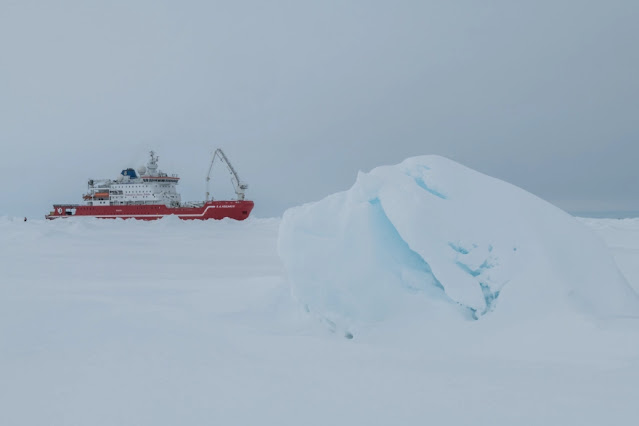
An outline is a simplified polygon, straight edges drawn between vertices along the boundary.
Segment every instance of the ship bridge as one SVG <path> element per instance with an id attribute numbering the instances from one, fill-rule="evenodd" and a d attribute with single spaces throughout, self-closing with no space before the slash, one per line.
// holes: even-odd
<path id="1" fill-rule="evenodd" d="M 114 180 L 90 180 L 88 186 L 88 193 L 83 196 L 89 206 L 102 206 L 144 204 L 154 205 L 161 204 L 171 207 L 180 206 L 181 198 L 175 187 L 180 179 L 176 174 L 169 175 L 158 169 L 158 158 L 152 150 L 149 161 L 146 166 L 142 166 L 136 170 L 132 168 L 123 169 L 119 177 Z"/>

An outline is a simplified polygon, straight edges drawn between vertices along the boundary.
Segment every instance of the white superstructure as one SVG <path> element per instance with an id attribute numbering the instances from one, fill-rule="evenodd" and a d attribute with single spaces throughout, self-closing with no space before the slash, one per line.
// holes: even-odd
<path id="1" fill-rule="evenodd" d="M 123 170 L 118 178 L 114 180 L 109 179 L 93 180 L 88 180 L 88 193 L 83 196 L 89 206 L 130 205 L 152 205 L 163 204 L 169 207 L 180 207 L 181 198 L 176 189 L 179 179 L 176 174 L 169 175 L 158 169 L 158 158 L 152 150 L 146 167 L 142 166 L 136 170 L 130 168 Z"/>

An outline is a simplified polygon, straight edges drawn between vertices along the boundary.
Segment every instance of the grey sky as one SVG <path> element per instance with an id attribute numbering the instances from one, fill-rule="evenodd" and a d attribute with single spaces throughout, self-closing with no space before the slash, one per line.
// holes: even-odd
<path id="1" fill-rule="evenodd" d="M 522 187 L 571 211 L 639 210 L 639 1 L 223 1 L 57 1 L 0 1 L 0 176 L 3 182 L 0 214 L 42 217 L 54 202 L 80 202 L 88 178 L 116 177 L 122 167 L 142 164 L 150 147 L 159 152 L 161 169 L 182 175 L 181 190 L 184 200 L 202 200 L 209 152 L 222 146 L 250 186 L 248 196 L 256 201 L 256 216 L 280 215 L 286 207 L 317 199 L 350 186 L 358 171 L 396 162 L 413 155 L 440 154 Z M 217 189 L 221 195 L 232 193 L 225 173 L 217 173 L 225 181 Z"/>

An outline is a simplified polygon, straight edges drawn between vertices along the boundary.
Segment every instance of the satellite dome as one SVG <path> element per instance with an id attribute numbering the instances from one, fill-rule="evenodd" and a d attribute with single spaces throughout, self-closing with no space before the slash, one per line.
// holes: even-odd
<path id="1" fill-rule="evenodd" d="M 144 175 L 146 172 L 146 168 L 143 164 L 142 166 L 140 166 L 137 170 L 140 175 Z"/>

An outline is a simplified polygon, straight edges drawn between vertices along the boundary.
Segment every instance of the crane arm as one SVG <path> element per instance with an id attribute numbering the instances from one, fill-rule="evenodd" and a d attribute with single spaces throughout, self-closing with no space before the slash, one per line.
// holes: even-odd
<path id="1" fill-rule="evenodd" d="M 205 201 L 209 202 L 209 185 L 211 172 L 216 158 L 218 158 L 225 164 L 231 175 L 231 180 L 233 184 L 235 192 L 237 196 L 238 200 L 244 200 L 245 195 L 245 191 L 249 186 L 245 183 L 241 182 L 239 177 L 237 173 L 228 159 L 222 150 L 219 148 L 214 152 L 208 171 L 206 179 L 206 197 Z"/>

